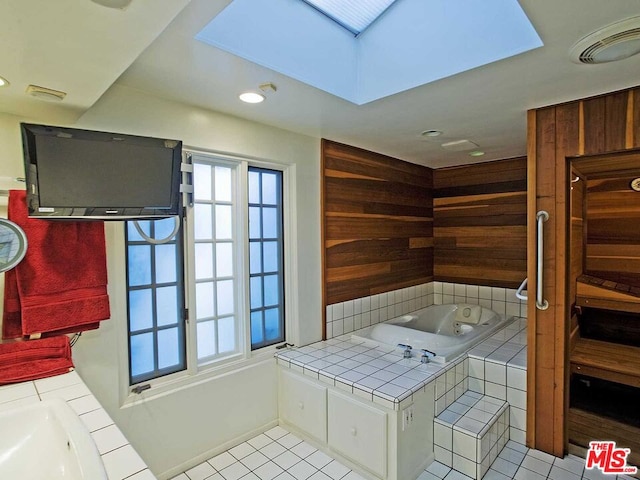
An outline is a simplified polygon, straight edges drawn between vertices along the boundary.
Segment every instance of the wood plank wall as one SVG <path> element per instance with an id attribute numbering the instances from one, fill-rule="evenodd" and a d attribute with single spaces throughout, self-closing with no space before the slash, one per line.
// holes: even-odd
<path id="1" fill-rule="evenodd" d="M 567 285 L 570 252 L 567 247 L 568 157 L 599 154 L 640 147 L 640 87 L 596 97 L 530 111 L 528 119 L 528 157 L 529 173 L 528 244 L 531 251 L 535 250 L 535 212 L 542 209 L 550 213 L 550 220 L 545 224 L 544 297 L 550 304 L 548 310 L 537 310 L 533 301 L 529 302 L 528 355 L 528 408 L 527 441 L 528 445 L 559 456 L 564 454 L 567 443 L 566 418 L 568 395 L 568 363 L 569 303 Z M 533 254 L 528 263 L 529 297 L 536 298 L 536 260 Z"/>
<path id="2" fill-rule="evenodd" d="M 393 158 L 323 139 L 322 144 L 322 156 L 324 301 L 326 305 L 433 281 L 433 171 L 429 168 L 409 163 Z"/>
<path id="3" fill-rule="evenodd" d="M 640 153 L 638 159 L 638 170 L 632 175 L 625 175 L 608 178 L 587 180 L 587 251 L 586 266 L 587 274 L 597 277 L 632 286 L 640 286 L 640 193 L 629 188 L 631 180 L 640 176 Z"/>
<path id="4" fill-rule="evenodd" d="M 439 281 L 517 288 L 526 276 L 527 242 L 526 224 L 527 220 L 527 157 L 510 159 L 434 170 L 434 278 Z"/>

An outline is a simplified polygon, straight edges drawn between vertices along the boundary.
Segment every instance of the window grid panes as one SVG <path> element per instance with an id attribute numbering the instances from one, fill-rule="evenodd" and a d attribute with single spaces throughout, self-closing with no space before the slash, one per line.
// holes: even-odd
<path id="1" fill-rule="evenodd" d="M 236 256 L 234 188 L 235 167 L 199 159 L 194 161 L 194 226 L 195 288 L 196 345 L 198 362 L 202 364 L 237 353 L 239 349 L 236 296 L 238 285 L 237 279 Z"/>
<path id="2" fill-rule="evenodd" d="M 183 253 L 182 236 L 180 231 L 172 240 L 164 244 L 156 245 L 146 242 L 136 229 L 133 222 L 127 222 L 125 230 L 127 273 L 127 302 L 129 345 L 129 375 L 130 385 L 186 369 L 183 272 Z M 138 222 L 145 234 L 153 238 L 164 238 L 173 230 L 174 218 L 159 220 Z"/>
<path id="3" fill-rule="evenodd" d="M 284 325 L 283 235 L 283 207 L 282 172 L 262 168 L 248 167 L 249 220 L 249 246 L 250 330 L 252 350 L 284 341 L 285 336 Z"/>

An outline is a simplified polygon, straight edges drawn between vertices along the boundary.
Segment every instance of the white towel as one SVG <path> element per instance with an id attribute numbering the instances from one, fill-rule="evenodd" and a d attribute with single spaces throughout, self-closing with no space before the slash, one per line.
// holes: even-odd
<path id="1" fill-rule="evenodd" d="M 455 322 L 470 324 L 478 324 L 480 320 L 482 310 L 482 306 L 475 305 L 459 304 L 456 310 Z"/>

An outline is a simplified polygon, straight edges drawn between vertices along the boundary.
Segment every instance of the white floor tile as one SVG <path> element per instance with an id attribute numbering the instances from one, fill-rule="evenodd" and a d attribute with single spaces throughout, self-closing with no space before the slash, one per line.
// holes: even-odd
<path id="1" fill-rule="evenodd" d="M 520 465 L 525 456 L 525 453 L 511 449 L 512 448 L 505 447 L 500 453 L 498 457 L 508 461 L 517 465 Z"/>
<path id="2" fill-rule="evenodd" d="M 341 463 L 336 460 L 334 460 L 321 469 L 321 471 L 330 477 L 334 480 L 339 480 L 349 473 L 350 469 Z"/>
<path id="3" fill-rule="evenodd" d="M 229 466 L 237 461 L 232 455 L 227 452 L 222 453 L 208 460 L 208 463 L 212 466 L 218 471 L 220 471 L 225 468 Z"/>
<path id="4" fill-rule="evenodd" d="M 186 472 L 187 477 L 191 480 L 203 480 L 215 474 L 216 472 L 212 466 L 209 463 L 205 462 L 191 469 Z"/>
<path id="5" fill-rule="evenodd" d="M 309 480 L 331 480 L 331 478 L 322 472 L 320 471 L 317 472 L 311 476 Z"/>
<path id="6" fill-rule="evenodd" d="M 591 480 L 612 480 L 612 477 L 610 475 L 606 475 L 600 470 L 596 468 L 589 470 L 585 469 L 583 476 L 583 478 Z"/>
<path id="7" fill-rule="evenodd" d="M 528 452 L 528 455 L 543 461 L 550 464 L 553 464 L 556 457 L 547 453 L 538 450 L 532 449 Z"/>
<path id="8" fill-rule="evenodd" d="M 246 466 L 239 462 L 234 462 L 234 463 L 223 469 L 218 472 L 223 476 L 225 480 L 237 480 L 241 478 L 250 472 L 250 471 Z"/>
<path id="9" fill-rule="evenodd" d="M 290 468 L 287 472 L 292 475 L 298 480 L 305 480 L 315 473 L 316 473 L 317 469 L 305 461 L 303 460 Z"/>
<path id="10" fill-rule="evenodd" d="M 556 457 L 554 461 L 554 466 L 562 469 L 581 477 L 584 470 L 585 464 L 585 460 L 580 458 L 570 456 L 566 456 L 566 457 L 562 459 Z"/>
<path id="11" fill-rule="evenodd" d="M 497 471 L 493 469 L 489 469 L 483 478 L 483 480 L 510 480 L 513 478 L 512 477 L 504 475 L 504 474 Z"/>
<path id="12" fill-rule="evenodd" d="M 284 447 L 276 442 L 273 442 L 259 450 L 262 453 L 269 458 L 272 459 L 285 452 L 286 450 Z"/>
<path id="13" fill-rule="evenodd" d="M 255 452 L 243 458 L 241 461 L 245 466 L 251 470 L 254 470 L 260 466 L 268 462 L 270 459 L 260 452 L 254 451 Z"/>
<path id="14" fill-rule="evenodd" d="M 287 451 L 273 459 L 274 463 L 275 463 L 286 471 L 287 470 L 297 463 L 301 461 L 300 457 L 289 451 Z"/>
<path id="15" fill-rule="evenodd" d="M 276 477 L 275 478 L 274 480 L 297 480 L 291 474 L 286 471 Z"/>
<path id="16" fill-rule="evenodd" d="M 303 442 L 290 449 L 292 450 L 291 451 L 303 459 L 307 457 L 316 451 L 316 448 L 312 446 L 306 442 Z"/>
<path id="17" fill-rule="evenodd" d="M 520 467 L 516 473 L 514 480 L 546 480 L 546 475 L 544 476 L 526 469 L 527 468 Z"/>
<path id="18" fill-rule="evenodd" d="M 439 462 L 435 461 L 429 465 L 425 471 L 433 474 L 439 478 L 443 478 L 450 472 L 451 468 Z"/>
<path id="19" fill-rule="evenodd" d="M 510 479 L 514 477 L 518 469 L 518 465 L 517 465 L 499 457 L 494 462 L 491 466 L 491 470 L 492 469 L 509 477 Z"/>
<path id="20" fill-rule="evenodd" d="M 258 450 L 264 447 L 273 442 L 273 439 L 272 439 L 264 434 L 261 434 L 247 441 L 251 446 Z"/>
<path id="21" fill-rule="evenodd" d="M 551 469 L 551 464 L 538 459 L 532 456 L 531 457 L 531 450 L 524 459 L 521 466 L 546 478 L 549 473 Z"/>
<path id="22" fill-rule="evenodd" d="M 352 471 L 351 470 L 344 478 L 343 476 L 343 480 L 365 480 L 364 478 L 357 473 Z"/>
<path id="23" fill-rule="evenodd" d="M 244 443 L 230 449 L 229 452 L 232 455 L 237 459 L 240 460 L 256 451 L 255 448 L 245 441 Z"/>
<path id="24" fill-rule="evenodd" d="M 551 470 L 548 477 L 549 480 L 580 480 L 582 475 L 575 474 L 561 468 L 555 465 L 554 465 Z"/>
<path id="25" fill-rule="evenodd" d="M 253 471 L 262 480 L 271 480 L 283 473 L 284 471 L 283 469 L 273 462 L 270 461 Z"/>
<path id="26" fill-rule="evenodd" d="M 451 470 L 451 471 L 445 478 L 445 480 L 468 480 L 471 478 L 455 470 Z"/>
<path id="27" fill-rule="evenodd" d="M 316 451 L 305 459 L 310 464 L 318 469 L 322 468 L 326 465 L 333 459 L 321 451 Z"/>
<path id="28" fill-rule="evenodd" d="M 524 445 L 524 444 L 516 442 L 512 440 L 509 441 L 505 446 L 512 449 L 526 454 L 529 450 L 529 448 Z"/>
<path id="29" fill-rule="evenodd" d="M 290 433 L 282 437 L 277 440 L 282 446 L 288 449 L 290 449 L 302 442 L 302 440 L 298 437 Z"/>
<path id="30" fill-rule="evenodd" d="M 266 435 L 274 440 L 276 440 L 288 434 L 289 432 L 281 427 L 280 426 L 276 426 L 264 433 L 266 434 Z"/>
<path id="31" fill-rule="evenodd" d="M 438 477 L 432 473 L 429 472 L 425 470 L 418 476 L 416 480 L 442 480 Z"/>

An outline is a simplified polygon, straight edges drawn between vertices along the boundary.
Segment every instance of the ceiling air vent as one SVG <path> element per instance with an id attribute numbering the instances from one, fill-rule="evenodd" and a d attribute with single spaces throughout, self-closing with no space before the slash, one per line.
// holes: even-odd
<path id="1" fill-rule="evenodd" d="M 640 16 L 626 19 L 607 26 L 585 37 L 576 43 L 570 50 L 570 55 L 573 62 L 584 64 L 598 64 L 616 61 L 624 59 L 640 53 Z"/>

